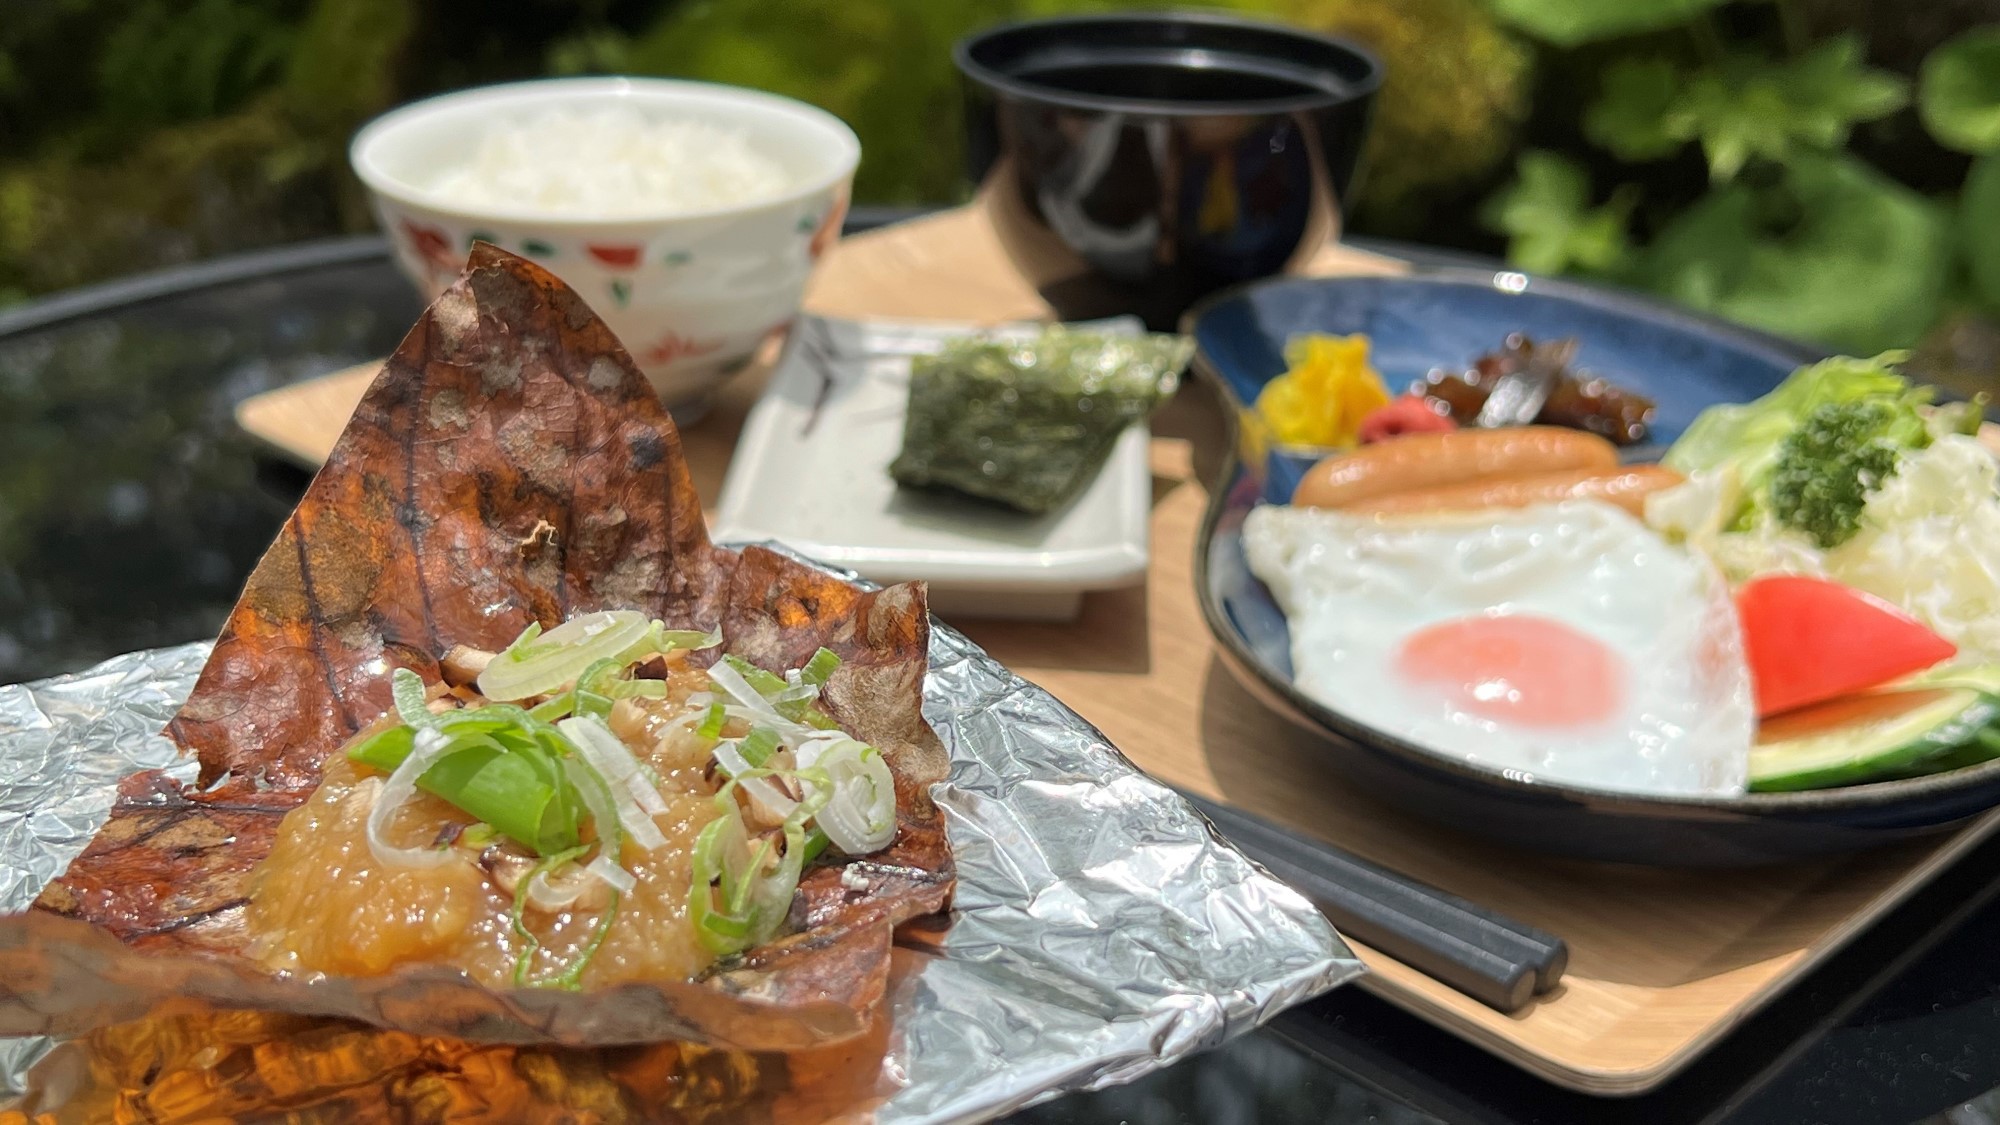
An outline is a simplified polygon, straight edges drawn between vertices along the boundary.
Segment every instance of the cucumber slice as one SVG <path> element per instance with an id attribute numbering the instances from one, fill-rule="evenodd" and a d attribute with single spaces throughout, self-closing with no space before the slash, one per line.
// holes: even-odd
<path id="1" fill-rule="evenodd" d="M 2000 694 L 2000 665 L 1988 664 L 1954 664 L 1946 663 L 1884 686 L 1888 688 L 1903 689 L 1936 687 L 1941 688 L 1968 688 L 1984 692 Z"/>
<path id="2" fill-rule="evenodd" d="M 1763 723 L 1750 754 L 1749 787 L 1752 791 L 1797 791 L 1905 777 L 1968 764 L 1993 756 L 1996 750 L 1980 737 L 2000 720 L 2000 697 L 1967 687 L 1872 692 L 1846 697 L 1773 717 Z"/>

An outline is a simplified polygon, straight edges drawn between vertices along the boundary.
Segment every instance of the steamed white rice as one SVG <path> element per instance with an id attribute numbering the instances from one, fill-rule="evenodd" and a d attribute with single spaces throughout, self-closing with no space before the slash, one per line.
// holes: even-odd
<path id="1" fill-rule="evenodd" d="M 792 185 L 781 164 L 753 148 L 744 132 L 697 120 L 651 120 L 629 107 L 613 106 L 586 111 L 550 110 L 516 122 L 494 122 L 483 135 L 469 162 L 446 173 L 431 187 L 462 207 L 531 211 L 559 217 L 614 218 L 706 210 L 778 197 Z"/>

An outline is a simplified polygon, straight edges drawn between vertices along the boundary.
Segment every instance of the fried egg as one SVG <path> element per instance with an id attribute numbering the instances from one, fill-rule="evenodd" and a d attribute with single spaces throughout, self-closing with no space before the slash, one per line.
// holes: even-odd
<path id="1" fill-rule="evenodd" d="M 1616 791 L 1653 794 L 1726 795 L 1743 793 L 1755 720 L 1747 668 L 1728 587 L 1705 561 L 1667 543 L 1626 512 L 1599 501 L 1582 500 L 1524 509 L 1392 519 L 1268 505 L 1247 514 L 1241 536 L 1250 568 L 1268 586 L 1289 621 L 1295 683 L 1305 694 L 1359 722 L 1452 757 L 1497 767 L 1513 775 Z"/>

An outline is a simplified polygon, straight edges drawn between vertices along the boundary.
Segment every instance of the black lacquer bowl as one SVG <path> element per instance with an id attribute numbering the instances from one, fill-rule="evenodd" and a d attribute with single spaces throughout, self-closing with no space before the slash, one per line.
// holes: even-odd
<path id="1" fill-rule="evenodd" d="M 1228 666 L 1258 699 L 1325 740 L 1327 766 L 1352 776 L 1385 801 L 1459 828 L 1556 855 L 1658 866 L 1744 866 L 1842 852 L 1949 829 L 2000 803 L 2000 761 L 1910 780 L 1797 793 L 1752 794 L 1736 798 L 1649 798 L 1511 777 L 1496 768 L 1449 758 L 1358 722 L 1308 697 L 1293 686 L 1287 621 L 1245 560 L 1239 535 L 1244 515 L 1258 503 L 1285 499 L 1307 461 L 1282 455 L 1255 467 L 1233 456 L 1215 484 L 1197 543 L 1196 582 L 1201 608 Z M 1517 330 L 1537 339 L 1578 338 L 1580 364 L 1660 403 L 1654 437 L 1669 442 L 1704 406 L 1761 397 L 1796 366 L 1821 354 L 1795 344 L 1603 290 L 1488 270 L 1451 269 L 1398 278 L 1288 279 L 1261 283 L 1218 295 L 1190 311 L 1185 324 L 1199 345 L 1195 368 L 1237 410 L 1283 369 L 1283 342 L 1297 332 L 1368 333 L 1375 363 L 1393 389 L 1437 366 L 1460 366 Z"/>
<path id="2" fill-rule="evenodd" d="M 1283 26 L 1213 14 L 1161 13 L 1058 18 L 1006 25 L 975 34 L 955 45 L 954 58 L 964 78 L 968 170 L 1009 253 L 1065 320 L 1136 312 L 1157 328 L 1167 328 L 1194 299 L 1221 287 L 1275 274 L 1305 259 L 1337 233 L 1383 71 L 1372 55 L 1350 43 Z"/>

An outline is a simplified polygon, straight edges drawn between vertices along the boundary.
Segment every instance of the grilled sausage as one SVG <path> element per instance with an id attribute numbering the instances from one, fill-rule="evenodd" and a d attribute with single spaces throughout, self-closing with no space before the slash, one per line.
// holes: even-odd
<path id="1" fill-rule="evenodd" d="M 1573 499 L 1597 499 L 1616 505 L 1641 518 L 1648 495 L 1679 484 L 1683 479 L 1679 473 L 1656 465 L 1640 465 L 1608 469 L 1571 470 L 1525 477 L 1497 477 L 1441 487 L 1398 492 L 1349 506 L 1346 511 L 1367 514 L 1400 514 L 1524 507 Z"/>
<path id="2" fill-rule="evenodd" d="M 1496 478 L 1523 477 L 1566 471 L 1611 470 L 1617 465 L 1617 450 L 1610 441 L 1592 434 L 1560 428 L 1534 426 L 1410 435 L 1322 460 L 1307 472 L 1290 499 L 1294 505 L 1327 508 L 1346 508 L 1395 493 L 1456 485 Z"/>

